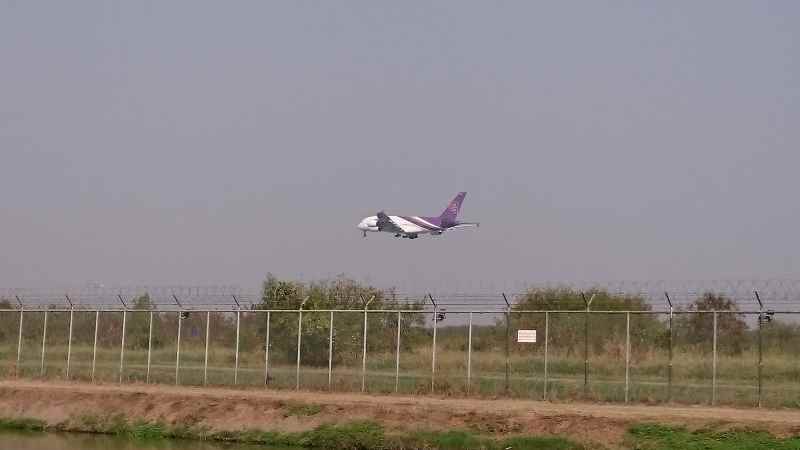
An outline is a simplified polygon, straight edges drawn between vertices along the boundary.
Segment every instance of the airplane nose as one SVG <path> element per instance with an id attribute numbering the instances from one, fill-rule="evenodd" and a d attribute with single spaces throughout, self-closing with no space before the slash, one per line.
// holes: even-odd
<path id="1" fill-rule="evenodd" d="M 358 229 L 362 230 L 366 230 L 368 228 L 363 220 L 362 222 L 361 220 L 357 226 Z"/>

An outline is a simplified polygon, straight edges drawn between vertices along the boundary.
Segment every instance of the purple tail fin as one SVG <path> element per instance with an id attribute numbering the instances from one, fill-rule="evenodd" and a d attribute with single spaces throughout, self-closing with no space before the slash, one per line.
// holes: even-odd
<path id="1" fill-rule="evenodd" d="M 460 192 L 449 204 L 447 208 L 443 211 L 439 218 L 444 226 L 451 226 L 455 224 L 462 203 L 466 195 L 466 192 Z"/>

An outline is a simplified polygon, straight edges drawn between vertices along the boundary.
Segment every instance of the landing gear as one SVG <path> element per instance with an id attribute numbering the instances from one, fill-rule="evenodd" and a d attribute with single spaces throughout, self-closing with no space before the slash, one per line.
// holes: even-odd
<path id="1" fill-rule="evenodd" d="M 410 239 L 415 239 L 419 236 L 416 234 L 410 234 L 406 236 Z"/>

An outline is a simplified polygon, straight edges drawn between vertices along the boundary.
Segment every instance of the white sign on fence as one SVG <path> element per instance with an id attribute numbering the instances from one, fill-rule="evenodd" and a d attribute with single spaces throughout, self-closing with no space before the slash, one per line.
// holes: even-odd
<path id="1" fill-rule="evenodd" d="M 536 330 L 518 330 L 517 343 L 536 343 Z"/>

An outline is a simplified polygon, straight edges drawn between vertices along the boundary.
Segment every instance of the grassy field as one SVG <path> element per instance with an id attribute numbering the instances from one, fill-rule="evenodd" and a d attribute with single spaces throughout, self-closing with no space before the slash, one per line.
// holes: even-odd
<path id="1" fill-rule="evenodd" d="M 506 394 L 505 356 L 502 351 L 472 351 L 471 378 L 467 384 L 467 356 L 465 351 L 441 350 L 436 353 L 436 374 L 431 371 L 432 354 L 429 346 L 401 352 L 398 378 L 395 370 L 395 353 L 367 353 L 366 389 L 371 392 L 386 393 L 397 392 L 416 394 L 430 394 L 432 376 L 435 394 L 459 396 L 502 396 L 559 401 L 578 399 L 617 402 L 625 401 L 625 358 L 613 353 L 590 354 L 588 366 L 588 384 L 584 385 L 584 356 L 553 351 L 548 356 L 547 392 L 545 398 L 544 359 L 541 350 L 527 354 L 512 353 L 509 360 L 509 390 Z M 664 352 L 636 354 L 629 367 L 628 398 L 631 402 L 657 403 L 672 402 L 694 404 L 710 404 L 712 400 L 712 362 L 709 355 L 678 351 L 673 358 L 673 377 L 670 389 L 667 382 L 668 357 Z M 717 362 L 715 403 L 721 405 L 754 406 L 757 401 L 757 356 L 751 352 L 735 356 L 720 356 Z M 768 354 L 764 357 L 762 404 L 771 407 L 800 408 L 800 361 L 787 355 Z M 63 345 L 47 345 L 43 376 L 41 342 L 31 340 L 23 343 L 19 375 L 28 378 L 65 379 L 67 348 Z M 234 385 L 235 352 L 232 347 L 210 346 L 208 358 L 207 380 L 210 385 Z M 204 346 L 182 341 L 178 383 L 184 385 L 202 385 L 204 378 Z M 294 389 L 297 384 L 295 359 L 288 357 L 297 350 L 271 349 L 269 386 L 276 388 Z M 334 366 L 331 375 L 331 388 L 336 391 L 360 391 L 362 379 L 360 354 L 352 354 Z M 151 356 L 150 383 L 176 383 L 176 349 L 174 343 L 153 350 Z M 244 351 L 239 354 L 239 366 L 236 384 L 264 385 L 264 352 Z M 95 375 L 96 381 L 113 382 L 120 379 L 120 348 L 98 347 Z M 145 382 L 147 374 L 147 350 L 125 348 L 122 376 L 123 382 Z M 91 379 L 92 346 L 78 342 L 71 347 L 69 379 L 86 381 Z M 327 367 L 310 366 L 301 360 L 300 385 L 302 389 L 325 390 L 329 388 Z M 0 376 L 11 377 L 15 374 L 16 346 L 0 345 Z"/>
<path id="2" fill-rule="evenodd" d="M 758 404 L 758 355 L 753 333 L 734 336 L 721 331 L 718 341 L 718 357 L 714 368 L 710 339 L 691 344 L 676 331 L 671 370 L 662 322 L 632 315 L 629 363 L 626 371 L 625 315 L 591 317 L 587 363 L 584 359 L 583 317 L 552 313 L 546 371 L 543 344 L 511 344 L 506 384 L 505 327 L 502 322 L 474 327 L 469 380 L 466 326 L 439 327 L 435 371 L 433 365 L 431 324 L 404 322 L 398 372 L 395 348 L 394 314 L 369 314 L 365 387 L 368 392 L 426 394 L 485 397 L 505 396 L 556 401 L 589 400 L 615 402 L 707 404 L 753 406 Z M 153 323 L 154 344 L 150 360 L 149 382 L 188 385 L 224 385 L 265 385 L 264 314 L 242 313 L 241 340 L 237 372 L 235 348 L 235 315 L 212 312 L 210 316 L 211 341 L 205 373 L 205 313 L 193 314 L 182 323 L 180 370 L 176 370 L 176 313 L 159 313 Z M 359 312 L 338 314 L 333 324 L 337 342 L 329 387 L 328 360 L 328 313 L 307 312 L 303 317 L 303 330 L 313 333 L 303 338 L 299 379 L 302 390 L 360 391 L 362 387 L 362 339 L 363 315 Z M 17 367 L 18 312 L 0 314 L 6 329 L 0 335 L 0 377 L 63 379 L 67 377 L 68 312 L 49 312 L 46 345 L 42 368 L 43 312 L 26 312 L 21 356 Z M 101 314 L 94 380 L 104 382 L 148 382 L 147 338 L 149 313 L 128 313 L 125 349 L 120 373 L 122 313 L 112 312 Z M 800 349 L 793 345 L 794 328 L 782 327 L 786 334 L 767 334 L 764 340 L 761 401 L 764 406 L 800 408 Z M 297 330 L 296 313 L 273 313 L 270 352 L 269 386 L 293 390 L 297 384 Z M 91 380 L 95 314 L 76 311 L 69 368 L 69 380 Z M 542 326 L 518 315 L 510 326 L 511 342 L 516 329 Z"/>

